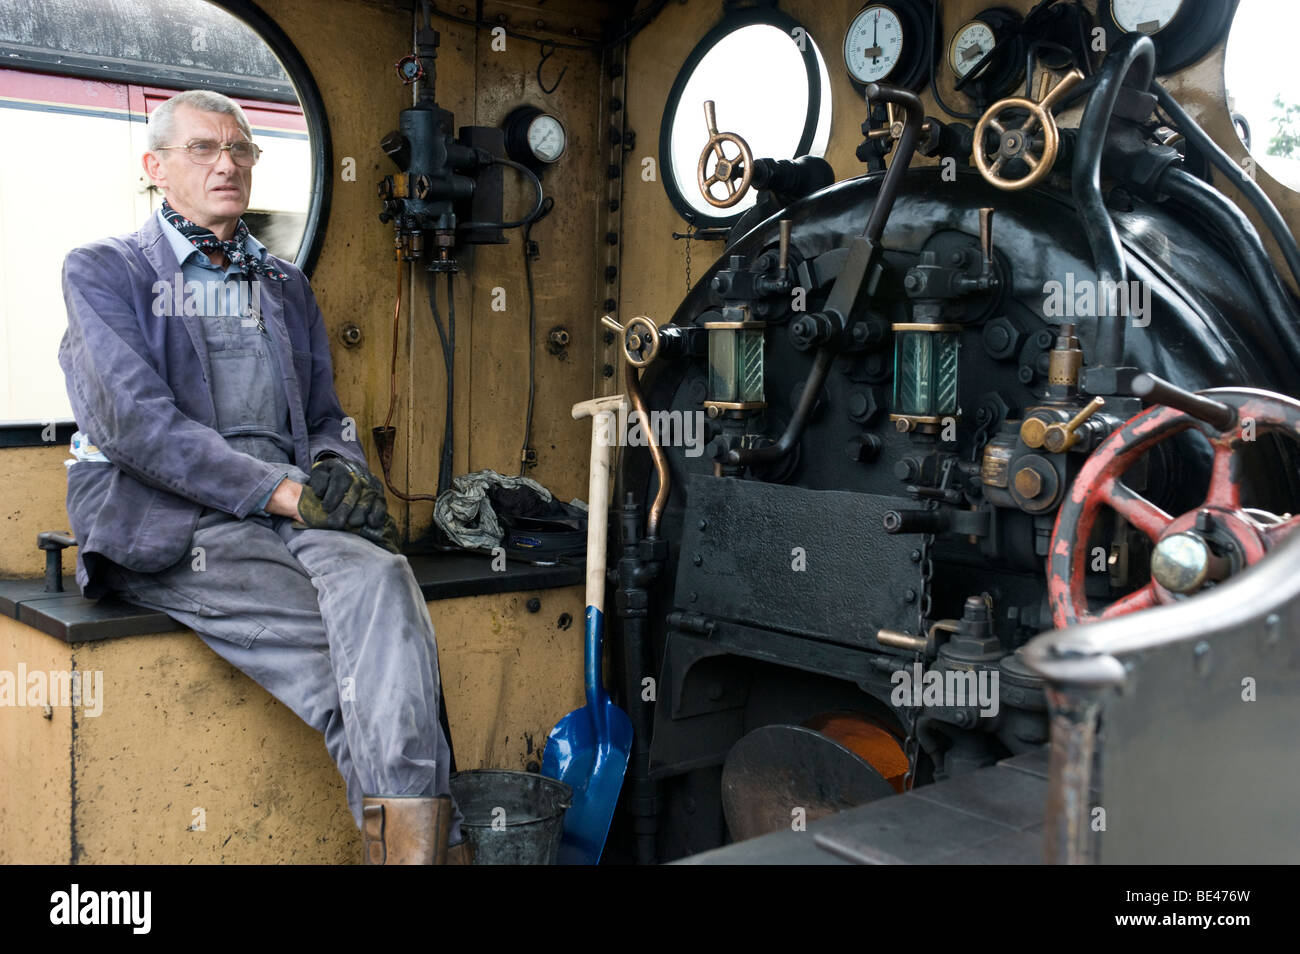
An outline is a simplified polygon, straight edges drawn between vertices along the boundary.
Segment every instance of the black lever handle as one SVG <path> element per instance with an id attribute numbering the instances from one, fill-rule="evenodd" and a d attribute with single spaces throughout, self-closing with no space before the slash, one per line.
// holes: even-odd
<path id="1" fill-rule="evenodd" d="M 1170 406 L 1206 423 L 1220 431 L 1227 431 L 1238 424 L 1238 415 L 1235 409 L 1225 404 L 1177 387 L 1153 374 L 1143 372 L 1134 377 L 1131 388 L 1134 395 L 1149 402 Z"/>

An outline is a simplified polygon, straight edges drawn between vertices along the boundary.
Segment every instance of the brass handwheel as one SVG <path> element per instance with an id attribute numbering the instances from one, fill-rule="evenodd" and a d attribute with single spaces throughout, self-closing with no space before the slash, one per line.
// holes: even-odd
<path id="1" fill-rule="evenodd" d="M 983 115 L 975 128 L 973 156 L 976 165 L 985 180 L 996 187 L 1008 191 L 1020 190 L 1036 184 L 1046 177 L 1055 162 L 1059 148 L 1059 132 L 1051 111 L 1053 104 L 1085 77 L 1079 69 L 1073 69 L 1048 93 L 1045 89 L 1051 77 L 1044 72 L 1038 102 L 1021 97 L 1010 97 L 994 103 Z M 1005 164 L 1018 159 L 1022 161 L 1031 169 L 1027 175 L 1013 179 L 1000 174 Z M 1020 125 L 1012 126 L 1002 114 L 1013 109 L 1028 111 L 1029 115 Z M 991 130 L 999 136 L 999 144 L 996 152 L 988 153 L 984 145 L 986 132 Z M 1035 135 L 1041 126 L 1041 145 Z"/>
<path id="2" fill-rule="evenodd" d="M 704 103 L 705 118 L 710 137 L 700 156 L 697 169 L 697 181 L 705 200 L 711 205 L 718 208 L 730 208 L 739 202 L 748 190 L 752 179 L 753 159 L 749 146 L 743 138 L 734 133 L 719 133 L 716 126 L 715 105 L 711 100 Z M 740 155 L 731 159 L 727 158 L 722 148 L 724 142 L 732 142 L 740 149 Z M 711 192 L 711 187 L 720 182 L 724 184 L 729 194 L 724 198 L 716 198 Z M 710 156 L 717 158 L 713 173 L 705 176 Z M 733 181 L 736 169 L 743 164 L 743 170 L 738 182 Z"/>
<path id="3" fill-rule="evenodd" d="M 660 338 L 659 329 L 652 319 L 645 315 L 632 317 L 626 325 L 622 325 L 609 315 L 604 315 L 601 320 L 607 327 L 623 335 L 623 348 L 625 357 L 629 364 L 635 367 L 644 368 L 651 364 L 658 355 L 660 348 Z"/>

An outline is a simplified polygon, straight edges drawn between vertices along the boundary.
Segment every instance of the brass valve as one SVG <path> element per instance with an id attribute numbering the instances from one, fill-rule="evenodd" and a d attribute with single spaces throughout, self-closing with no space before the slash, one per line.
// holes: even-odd
<path id="1" fill-rule="evenodd" d="M 973 159 L 983 178 L 995 187 L 1009 191 L 1024 189 L 1044 179 L 1054 164 L 1059 148 L 1059 132 L 1051 111 L 1052 105 L 1085 78 L 1080 70 L 1072 69 L 1048 92 L 1049 75 L 1044 73 L 1040 84 L 1038 102 L 1020 97 L 1009 97 L 994 103 L 979 120 L 974 132 Z M 1020 159 L 1030 170 L 1029 175 L 1016 179 L 1009 179 L 999 173 L 1006 162 Z M 1016 126 L 1004 125 L 1004 113 L 1014 109 L 1029 111 L 1029 116 Z M 985 133 L 990 130 L 998 134 L 999 142 L 997 150 L 990 155 L 984 148 Z M 1034 155 L 1039 142 L 1033 135 L 1041 125 L 1041 151 Z"/>
<path id="2" fill-rule="evenodd" d="M 897 141 L 901 136 L 905 125 L 902 116 L 896 111 L 895 104 L 891 102 L 886 104 L 887 114 L 886 126 L 870 131 L 866 136 L 871 139 L 888 138 Z M 921 135 L 929 135 L 931 130 L 931 123 L 927 121 L 922 124 L 920 131 Z"/>
<path id="3" fill-rule="evenodd" d="M 626 359 L 634 367 L 643 368 L 652 363 L 659 353 L 660 339 L 658 328 L 648 316 L 636 316 L 629 320 L 626 327 L 610 316 L 606 315 L 600 320 L 605 326 L 623 335 L 623 348 Z"/>
<path id="4" fill-rule="evenodd" d="M 1068 422 L 1064 424 L 1057 423 L 1048 426 L 1045 430 L 1042 446 L 1051 453 L 1062 453 L 1070 449 L 1077 441 L 1076 431 L 1082 424 L 1105 405 L 1103 397 L 1096 397 Z"/>
<path id="5" fill-rule="evenodd" d="M 1096 397 L 1066 423 L 1050 423 L 1038 417 L 1028 417 L 1022 423 L 1020 429 L 1020 438 L 1025 445 L 1035 449 L 1042 448 L 1051 453 L 1062 453 L 1070 449 L 1078 441 L 1076 431 L 1094 414 L 1105 405 L 1104 398 Z"/>
<path id="6" fill-rule="evenodd" d="M 1028 417 L 1022 423 L 1020 429 L 1020 439 L 1027 446 L 1034 449 L 1042 448 L 1048 424 L 1038 417 Z"/>
<path id="7" fill-rule="evenodd" d="M 729 208 L 740 202 L 751 184 L 754 163 L 750 147 L 742 137 L 732 132 L 720 133 L 717 128 L 714 100 L 704 102 L 704 109 L 709 138 L 702 151 L 697 165 L 697 183 L 706 201 L 717 208 Z M 723 142 L 731 142 L 739 148 L 740 155 L 731 159 L 727 158 L 722 148 Z M 711 194 L 711 186 L 722 182 L 729 194 L 720 200 Z M 714 156 L 716 161 L 713 172 L 706 176 L 709 157 Z M 736 168 L 743 165 L 743 170 L 738 184 L 732 181 Z"/>

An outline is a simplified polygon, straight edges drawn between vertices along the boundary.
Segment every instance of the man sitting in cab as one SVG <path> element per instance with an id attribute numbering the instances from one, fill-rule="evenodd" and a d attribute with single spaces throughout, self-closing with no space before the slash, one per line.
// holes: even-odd
<path id="1" fill-rule="evenodd" d="M 439 722 L 440 681 L 435 634 L 422 593 L 399 546 L 381 482 L 373 475 L 335 392 L 327 330 L 306 277 L 295 265 L 271 255 L 243 223 L 260 150 L 240 105 L 213 91 L 187 91 L 160 105 L 149 117 L 143 167 L 166 200 L 136 233 L 81 245 L 67 255 L 62 276 L 69 323 L 58 353 L 78 427 L 68 472 L 68 512 L 78 546 L 77 583 L 87 598 L 111 593 L 172 616 L 319 731 L 346 782 L 348 804 L 363 835 L 366 863 L 468 863 L 459 812 L 449 797 L 449 745 Z"/>

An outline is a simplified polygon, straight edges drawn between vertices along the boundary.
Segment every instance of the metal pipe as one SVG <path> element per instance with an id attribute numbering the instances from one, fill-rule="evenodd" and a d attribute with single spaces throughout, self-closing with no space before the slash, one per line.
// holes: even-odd
<path id="1" fill-rule="evenodd" d="M 657 538 L 660 521 L 668 499 L 670 490 L 670 474 L 664 453 L 658 444 L 650 424 L 650 420 L 644 395 L 640 385 L 638 370 L 630 363 L 625 363 L 625 391 L 630 398 L 645 434 L 658 478 L 658 490 L 649 512 L 646 527 L 646 538 Z"/>
<path id="2" fill-rule="evenodd" d="M 886 629 L 879 629 L 876 635 L 877 642 L 882 645 L 920 653 L 924 653 L 928 647 L 925 637 L 917 636 L 899 631 Z"/>
<path id="3" fill-rule="evenodd" d="M 1154 45 L 1144 34 L 1125 34 L 1109 52 L 1098 74 L 1095 90 L 1089 99 L 1079 126 L 1071 172 L 1071 190 L 1090 246 L 1099 283 L 1104 287 L 1119 287 L 1127 279 L 1124 254 L 1118 233 L 1101 196 L 1100 170 L 1107 132 L 1118 96 L 1125 85 L 1145 91 L 1153 80 L 1156 60 Z M 1118 367 L 1124 358 L 1125 316 L 1111 314 L 1107 308 L 1098 318 L 1097 353 L 1091 363 L 1103 367 Z"/>
<path id="4" fill-rule="evenodd" d="M 788 454 L 801 435 L 832 364 L 835 353 L 829 348 L 824 347 L 818 350 L 812 370 L 806 382 L 798 405 L 785 431 L 776 443 L 760 448 L 740 448 L 728 450 L 726 463 L 734 465 L 776 461 Z"/>
<path id="5" fill-rule="evenodd" d="M 1044 832 L 1045 862 L 1049 864 L 1086 864 L 1096 861 L 1093 850 L 1094 837 L 1090 826 L 1092 775 L 1098 717 L 1101 707 L 1098 692 L 1085 690 L 1053 688 L 1047 690 L 1051 713 L 1051 740 L 1049 754 L 1048 794 Z"/>
<path id="6" fill-rule="evenodd" d="M 903 130 L 867 222 L 863 235 L 874 245 L 878 245 L 901 184 L 901 180 L 912 160 L 924 118 L 924 108 L 919 98 L 912 92 L 896 87 L 872 83 L 865 88 L 867 101 L 879 101 L 901 106 L 905 114 Z"/>
<path id="7" fill-rule="evenodd" d="M 945 532 L 951 525 L 951 519 L 948 513 L 938 510 L 890 510 L 885 513 L 882 521 L 884 531 L 889 534 L 910 534 L 915 533 L 928 534 Z"/>

